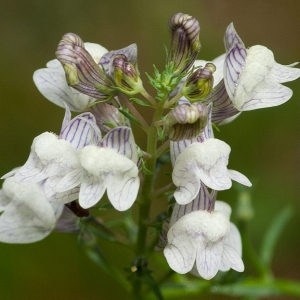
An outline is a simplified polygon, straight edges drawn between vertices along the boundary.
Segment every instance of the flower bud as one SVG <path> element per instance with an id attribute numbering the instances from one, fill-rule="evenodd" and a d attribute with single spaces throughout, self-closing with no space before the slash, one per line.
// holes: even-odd
<path id="1" fill-rule="evenodd" d="M 215 65 L 211 63 L 207 63 L 204 68 L 197 69 L 187 80 L 182 90 L 183 95 L 187 98 L 192 102 L 200 100 L 206 98 L 211 91 L 212 88 L 214 83 L 213 73 L 214 73 L 216 69 Z"/>
<path id="2" fill-rule="evenodd" d="M 199 102 L 191 104 L 182 104 L 173 109 L 166 117 L 165 126 L 165 130 L 169 137 L 170 141 L 190 140 L 200 135 L 207 123 L 208 114 L 208 110 L 206 105 Z"/>
<path id="3" fill-rule="evenodd" d="M 186 14 L 181 13 L 177 13 L 172 16 L 169 22 L 169 27 L 171 31 L 172 35 L 170 50 L 167 60 L 169 64 L 171 61 L 174 65 L 174 69 L 175 71 L 174 76 L 178 76 L 183 72 L 188 70 L 192 66 L 201 47 L 199 38 L 200 26 L 198 21 L 194 18 Z"/>
<path id="4" fill-rule="evenodd" d="M 83 42 L 78 35 L 71 33 L 67 33 L 62 38 L 56 50 L 56 57 L 61 63 L 65 71 L 68 85 L 82 93 L 98 99 L 106 100 L 117 94 L 117 92 L 113 87 L 114 83 L 96 63 L 85 47 Z"/>
<path id="5" fill-rule="evenodd" d="M 102 133 L 105 134 L 111 130 L 113 128 L 121 126 L 125 126 L 130 127 L 130 125 L 128 119 L 122 114 L 118 111 L 120 110 L 115 107 L 105 102 L 91 106 L 89 111 L 93 114 L 96 120 L 96 122 Z"/>
<path id="6" fill-rule="evenodd" d="M 129 62 L 126 56 L 122 54 L 117 54 L 119 55 L 116 55 L 113 61 L 114 73 L 114 79 L 116 84 L 123 93 L 131 95 L 136 94 L 143 90 L 143 87 L 142 82 L 139 76 L 139 73 L 137 69 L 133 64 Z"/>

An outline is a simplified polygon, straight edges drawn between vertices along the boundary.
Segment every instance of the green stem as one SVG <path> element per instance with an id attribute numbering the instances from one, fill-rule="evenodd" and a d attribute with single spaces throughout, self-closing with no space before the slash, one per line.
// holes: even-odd
<path id="1" fill-rule="evenodd" d="M 169 99 L 171 100 L 167 102 L 164 107 L 167 108 L 169 108 L 173 105 L 179 101 L 179 100 L 183 95 L 180 91 L 176 96 L 171 99 Z"/>
<path id="2" fill-rule="evenodd" d="M 157 108 L 155 107 L 157 107 L 157 103 L 154 98 L 150 95 L 148 93 L 146 90 L 142 90 L 140 93 L 153 105 L 153 107 Z"/>
<path id="3" fill-rule="evenodd" d="M 143 130 L 147 133 L 149 133 L 150 129 L 150 127 L 146 121 L 142 116 L 136 109 L 124 94 L 120 93 L 119 98 L 120 96 L 120 98 L 124 104 L 129 110 L 132 115 L 138 120 Z"/>
<path id="4" fill-rule="evenodd" d="M 144 256 L 147 252 L 146 242 L 147 240 L 147 231 L 148 227 L 147 223 L 149 219 L 150 214 L 151 202 L 153 193 L 154 181 L 154 176 L 145 174 L 144 181 L 140 194 L 139 199 L 139 211 L 138 228 L 138 232 L 136 246 L 136 256 Z M 162 100 L 157 106 L 148 135 L 147 148 L 147 153 L 150 153 L 151 158 L 147 160 L 147 169 L 153 173 L 154 175 L 157 158 L 157 129 L 155 125 L 154 125 L 156 121 L 160 120 L 164 109 L 163 107 L 165 101 Z M 133 291 L 136 299 L 142 299 L 141 288 L 142 281 L 138 280 L 134 282 Z"/>

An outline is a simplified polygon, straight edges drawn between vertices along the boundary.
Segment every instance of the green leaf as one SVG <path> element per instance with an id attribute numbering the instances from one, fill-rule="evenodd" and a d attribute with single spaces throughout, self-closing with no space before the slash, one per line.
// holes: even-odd
<path id="1" fill-rule="evenodd" d="M 137 119 L 132 115 L 126 111 L 121 109 L 119 109 L 120 114 L 121 113 L 126 117 L 132 122 L 138 125 L 138 126 L 142 126 L 141 125 Z"/>
<path id="2" fill-rule="evenodd" d="M 282 232 L 284 227 L 290 219 L 293 213 L 292 208 L 288 206 L 280 212 L 270 226 L 266 233 L 262 243 L 260 255 L 262 263 L 267 267 L 269 267 L 271 263 L 274 253 L 275 247 L 279 237 Z"/>
<path id="3" fill-rule="evenodd" d="M 151 103 L 147 102 L 137 98 L 130 98 L 131 101 L 133 101 L 142 106 L 152 106 Z"/>
<path id="4" fill-rule="evenodd" d="M 218 132 L 220 132 L 220 130 L 218 126 L 214 123 L 212 123 L 212 125 L 213 129 L 214 129 Z"/>

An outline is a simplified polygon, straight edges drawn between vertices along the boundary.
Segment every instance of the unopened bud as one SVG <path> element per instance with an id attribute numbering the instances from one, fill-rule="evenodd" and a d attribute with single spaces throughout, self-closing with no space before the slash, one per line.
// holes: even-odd
<path id="1" fill-rule="evenodd" d="M 91 106 L 89 111 L 95 116 L 96 122 L 102 133 L 104 134 L 108 132 L 113 128 L 120 126 L 125 126 L 130 127 L 128 120 L 124 115 L 120 113 L 119 109 L 105 102 Z"/>
<path id="2" fill-rule="evenodd" d="M 169 55 L 168 56 L 168 63 L 172 62 L 174 66 L 175 73 L 173 74 L 176 76 L 180 75 L 183 71 L 188 71 L 191 66 L 192 66 L 201 47 L 199 38 L 200 28 L 199 22 L 193 17 L 186 14 L 181 13 L 177 13 L 172 16 L 169 22 L 169 27 L 172 34 L 172 38 Z"/>
<path id="3" fill-rule="evenodd" d="M 78 35 L 71 33 L 67 33 L 62 38 L 56 51 L 56 57 L 61 63 L 65 71 L 67 83 L 72 87 L 82 93 L 98 99 L 109 99 L 117 93 L 113 87 L 114 83 L 96 63 L 84 46 L 84 43 Z"/>
<path id="4" fill-rule="evenodd" d="M 131 95 L 136 94 L 138 93 L 144 89 L 137 69 L 133 64 L 128 61 L 126 56 L 122 54 L 117 54 L 119 55 L 116 55 L 113 61 L 114 73 L 114 79 L 116 84 L 121 91 L 127 94 Z"/>
<path id="5" fill-rule="evenodd" d="M 165 130 L 169 137 L 171 141 L 189 140 L 199 136 L 205 127 L 207 123 L 208 114 L 208 110 L 206 105 L 199 102 L 191 104 L 182 104 L 173 109 L 166 117 L 165 126 Z"/>
<path id="6" fill-rule="evenodd" d="M 182 94 L 188 99 L 192 102 L 200 100 L 206 98 L 211 91 L 212 88 L 214 83 L 213 73 L 214 73 L 216 69 L 215 65 L 211 63 L 207 63 L 204 68 L 197 69 L 186 81 L 184 86 L 182 89 Z"/>

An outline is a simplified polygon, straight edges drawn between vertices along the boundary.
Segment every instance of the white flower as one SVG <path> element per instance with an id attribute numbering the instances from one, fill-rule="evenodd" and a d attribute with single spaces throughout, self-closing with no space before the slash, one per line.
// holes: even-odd
<path id="1" fill-rule="evenodd" d="M 96 99 L 84 94 L 79 92 L 73 88 L 68 86 L 65 75 L 65 72 L 60 62 L 56 59 L 47 62 L 47 68 L 40 69 L 35 71 L 33 77 L 34 82 L 41 93 L 49 100 L 59 106 L 65 107 L 64 102 L 66 103 L 72 111 L 82 112 L 87 109 L 89 105 L 96 101 Z M 84 45 L 86 50 L 90 53 L 96 63 L 98 64 L 101 58 L 108 50 L 100 45 L 91 43 L 85 43 Z"/>
<path id="2" fill-rule="evenodd" d="M 241 259 L 241 239 L 237 229 L 229 220 L 231 209 L 225 202 L 216 201 L 215 211 L 210 212 L 205 210 L 197 210 L 189 212 L 178 219 L 170 228 L 167 235 L 168 243 L 164 250 L 164 254 L 171 268 L 178 273 L 183 274 L 192 271 L 193 274 L 199 275 L 205 279 L 210 279 L 214 277 L 219 270 L 227 271 L 231 268 L 242 273 L 244 269 L 244 265 Z"/>
<path id="3" fill-rule="evenodd" d="M 35 138 L 31 147 L 30 155 L 26 163 L 16 172 L 15 177 L 18 182 L 27 184 L 45 181 L 43 185 L 45 190 L 45 194 L 49 200 L 64 203 L 72 201 L 78 198 L 79 188 L 75 186 L 58 194 L 55 189 L 59 181 L 68 173 L 81 167 L 78 155 L 78 151 L 85 146 L 92 144 L 97 144 L 101 137 L 101 133 L 96 125 L 95 119 L 91 113 L 84 113 L 71 120 L 70 112 L 67 107 L 61 132 L 59 137 L 52 133 L 46 132 Z"/>
<path id="4" fill-rule="evenodd" d="M 2 213 L 0 217 L 0 241 L 7 243 L 29 243 L 41 240 L 51 233 L 55 227 L 60 216 L 63 210 L 64 205 L 49 202 L 49 200 L 45 197 L 43 189 L 40 184 L 21 184 L 15 181 L 15 177 L 10 177 L 5 180 L 1 191 L 0 192 L 0 210 Z"/>
<path id="5" fill-rule="evenodd" d="M 182 205 L 190 202 L 196 197 L 199 192 L 202 182 L 208 187 L 215 190 L 225 190 L 230 188 L 233 180 L 247 186 L 251 186 L 250 181 L 242 174 L 236 171 L 227 169 L 228 160 L 230 151 L 230 146 L 224 142 L 217 139 L 212 138 L 203 141 L 202 143 L 194 143 L 185 148 L 178 156 L 175 162 L 172 177 L 173 182 L 177 187 L 174 196 L 177 202 Z"/>
<path id="6" fill-rule="evenodd" d="M 126 210 L 131 207 L 136 199 L 140 183 L 138 175 L 137 160 L 138 162 L 136 145 L 134 139 L 131 129 L 127 127 L 117 127 L 109 132 L 99 144 L 99 146 L 90 145 L 83 148 L 79 153 L 80 167 L 69 173 L 64 176 L 55 188 L 57 192 L 64 192 L 80 184 L 79 201 L 80 206 L 84 208 L 89 208 L 95 205 L 102 197 L 106 189 L 109 200 L 117 210 L 122 211 Z"/>
<path id="7" fill-rule="evenodd" d="M 292 89 L 279 84 L 297 79 L 300 75 L 300 69 L 292 68 L 296 63 L 287 66 L 281 65 L 276 62 L 272 51 L 263 46 L 257 45 L 246 49 L 244 44 L 236 32 L 232 23 L 228 27 L 225 34 L 224 40 L 226 51 L 226 58 L 224 66 L 224 79 L 227 92 L 234 105 L 234 107 L 240 111 L 244 111 L 275 106 L 282 104 L 291 98 L 292 94 Z"/>

